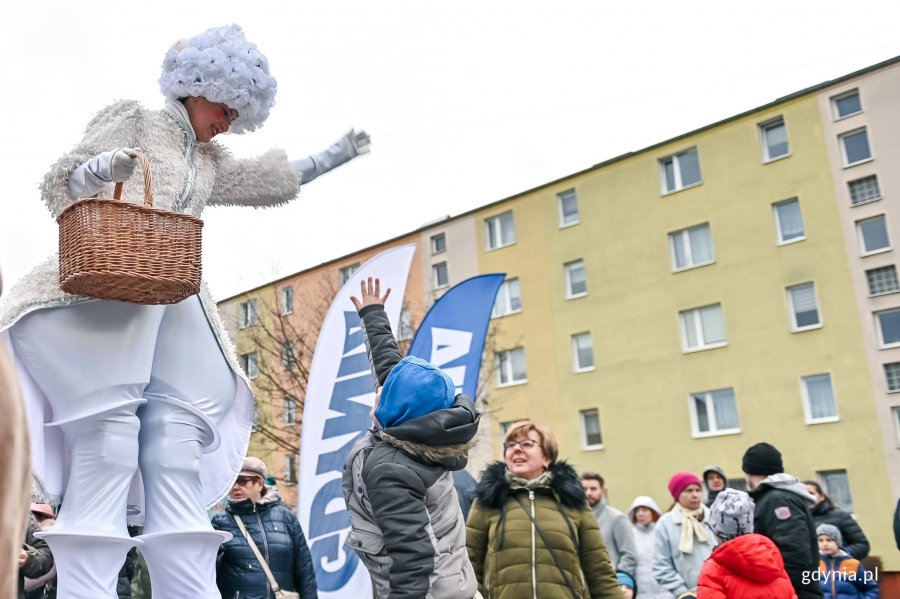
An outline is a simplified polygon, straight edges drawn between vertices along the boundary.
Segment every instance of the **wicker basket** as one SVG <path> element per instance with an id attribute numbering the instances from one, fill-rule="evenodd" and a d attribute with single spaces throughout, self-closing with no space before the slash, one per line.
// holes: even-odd
<path id="1" fill-rule="evenodd" d="M 152 207 L 152 175 L 149 161 L 142 153 L 136 153 L 143 168 L 145 198 L 143 206 L 121 201 L 122 183 L 115 184 L 114 198 L 89 198 L 79 200 L 59 215 L 59 283 L 62 290 L 69 293 L 142 304 L 173 304 L 199 292 L 201 272 L 201 233 L 203 222 L 196 217 Z"/>

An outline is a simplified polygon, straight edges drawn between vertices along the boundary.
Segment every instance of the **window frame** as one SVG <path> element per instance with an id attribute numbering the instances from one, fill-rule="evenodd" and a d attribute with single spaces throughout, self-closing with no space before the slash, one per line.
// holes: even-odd
<path id="1" fill-rule="evenodd" d="M 830 98 L 830 102 L 832 109 L 833 120 L 836 122 L 863 113 L 864 109 L 858 87 L 833 96 Z M 860 110 L 843 115 L 839 114 L 837 102 L 841 100 L 852 96 L 856 95 L 859 99 Z"/>
<path id="2" fill-rule="evenodd" d="M 402 307 L 398 319 L 397 334 L 396 341 L 406 341 L 414 338 L 414 333 L 411 320 L 411 315 L 409 310 L 406 306 Z"/>
<path id="3" fill-rule="evenodd" d="M 523 305 L 521 293 L 521 285 L 519 281 L 519 277 L 511 277 L 504 279 L 498 290 L 491 313 L 491 318 L 500 318 L 519 313 L 523 311 Z M 515 283 L 518 290 L 519 309 L 512 309 L 512 296 L 509 292 L 510 284 Z M 505 297 L 507 306 L 509 309 L 502 312 L 496 312 L 497 303 L 501 296 L 501 290 L 505 290 Z"/>
<path id="4" fill-rule="evenodd" d="M 239 364 L 249 380 L 253 380 L 259 376 L 258 351 L 253 351 L 252 352 L 248 352 L 239 355 Z"/>
<path id="5" fill-rule="evenodd" d="M 284 340 L 282 343 L 282 348 L 281 357 L 282 367 L 284 371 L 291 371 L 297 365 L 297 361 L 294 349 L 294 343 L 289 340 Z"/>
<path id="6" fill-rule="evenodd" d="M 495 352 L 496 385 L 497 389 L 525 384 L 528 382 L 527 363 L 525 352 L 523 345 L 508 349 Z M 520 349 L 523 362 L 523 370 L 526 376 L 521 379 L 514 379 L 515 369 L 513 368 L 512 355 Z M 509 365 L 509 381 L 503 383 L 503 361 L 502 356 L 507 354 L 510 356 Z"/>
<path id="7" fill-rule="evenodd" d="M 507 210 L 484 219 L 485 227 L 485 251 L 494 251 L 516 244 L 516 239 L 515 220 L 513 210 Z M 512 240 L 504 240 L 502 232 L 501 219 L 508 215 L 511 220 L 512 226 Z M 497 223 L 496 229 L 497 239 L 501 240 L 498 245 L 492 247 L 490 244 L 491 238 L 491 231 L 494 227 L 494 223 Z"/>
<path id="8" fill-rule="evenodd" d="M 883 196 L 877 174 L 873 172 L 873 174 L 868 175 L 847 181 L 847 185 L 848 195 L 850 199 L 850 206 L 853 207 L 860 206 L 882 200 Z M 878 194 L 877 196 L 854 203 L 853 200 L 853 194 L 851 186 L 854 183 L 858 183 L 868 179 L 874 179 Z"/>
<path id="9" fill-rule="evenodd" d="M 740 422 L 740 414 L 738 408 L 736 393 L 733 387 L 725 387 L 704 391 L 689 393 L 688 398 L 693 438 L 701 438 L 740 434 L 742 430 Z M 734 402 L 734 408 L 737 415 L 738 425 L 736 428 L 719 428 L 715 404 L 715 394 L 724 391 L 730 391 Z M 710 430 L 706 431 L 701 431 L 699 425 L 699 417 L 697 413 L 696 400 L 702 398 L 706 407 L 708 420 L 710 425 Z"/>
<path id="10" fill-rule="evenodd" d="M 295 486 L 298 482 L 298 474 L 297 470 L 298 466 L 297 459 L 297 455 L 291 452 L 284 454 L 284 474 L 283 481 L 286 486 Z"/>
<path id="11" fill-rule="evenodd" d="M 251 298 L 246 301 L 239 303 L 239 330 L 259 325 L 259 320 L 257 306 L 257 298 Z"/>
<path id="12" fill-rule="evenodd" d="M 823 320 L 822 311 L 815 283 L 814 281 L 807 281 L 802 283 L 786 286 L 785 289 L 789 318 L 791 332 L 802 332 L 810 330 L 819 329 L 823 327 Z M 818 322 L 815 324 L 800 326 L 797 321 L 798 314 L 794 302 L 794 297 L 791 290 L 808 286 L 812 286 L 816 309 L 816 313 Z"/>
<path id="13" fill-rule="evenodd" d="M 885 212 L 873 216 L 857 220 L 854 224 L 857 231 L 857 235 L 860 252 L 860 256 L 863 257 L 884 253 L 892 250 L 891 232 L 888 227 L 888 223 Z M 873 250 L 866 250 L 865 237 L 863 233 L 862 224 L 868 222 L 874 221 L 879 219 L 884 223 L 885 234 L 887 238 L 887 245 Z"/>
<path id="14" fill-rule="evenodd" d="M 884 334 L 882 328 L 880 315 L 891 313 L 900 313 L 900 307 L 895 307 L 882 310 L 873 311 L 873 315 L 875 320 L 875 330 L 879 349 L 888 349 L 898 347 L 900 347 L 900 340 L 889 343 L 885 343 Z"/>
<path id="15" fill-rule="evenodd" d="M 715 246 L 712 235 L 711 226 L 709 222 L 706 222 L 669 232 L 668 237 L 672 270 L 673 273 L 680 272 L 712 264 L 716 262 Z M 690 232 L 704 227 L 709 230 L 709 239 L 711 259 L 707 261 L 699 262 L 693 262 L 694 247 L 690 238 Z M 685 256 L 690 255 L 690 260 L 687 265 L 680 267 L 677 264 L 676 238 L 680 238 L 685 251 Z"/>
<path id="16" fill-rule="evenodd" d="M 572 188 L 556 194 L 560 230 L 561 229 L 571 227 L 580 223 L 580 211 L 576 189 Z M 572 222 L 565 223 L 564 200 L 570 196 L 574 201 L 575 205 L 575 220 Z"/>
<path id="17" fill-rule="evenodd" d="M 686 309 L 678 311 L 679 329 L 681 340 L 682 353 L 691 353 L 724 347 L 728 345 L 727 336 L 727 330 L 725 324 L 724 309 L 721 302 L 717 302 L 710 304 Z M 693 318 L 694 332 L 699 333 L 697 337 L 699 341 L 703 336 L 702 320 L 699 316 L 700 310 L 718 306 L 721 316 L 721 327 L 723 332 L 724 340 L 720 342 L 708 343 L 703 338 L 701 344 L 695 347 L 688 346 L 687 324 L 686 314 L 695 313 L 699 315 Z"/>
<path id="18" fill-rule="evenodd" d="M 443 232 L 430 236 L 430 243 L 431 255 L 438 255 L 446 252 L 447 250 L 446 234 Z M 443 248 L 438 249 L 437 244 L 438 240 L 441 240 L 443 243 Z"/>
<path id="19" fill-rule="evenodd" d="M 293 313 L 294 309 L 294 291 L 293 286 L 290 285 L 280 288 L 280 315 L 288 315 Z"/>
<path id="20" fill-rule="evenodd" d="M 581 373 L 590 372 L 596 370 L 596 358 L 594 352 L 594 346 L 591 331 L 582 331 L 582 332 L 570 335 L 571 343 L 573 363 L 573 373 Z M 582 337 L 586 336 L 590 343 L 591 366 L 581 366 L 579 357 L 578 338 Z"/>
<path id="21" fill-rule="evenodd" d="M 893 423 L 895 435 L 895 442 L 897 447 L 900 448 L 900 406 L 893 406 L 889 409 L 891 409 Z"/>
<path id="22" fill-rule="evenodd" d="M 592 451 L 604 449 L 605 445 L 602 430 L 602 421 L 600 417 L 598 408 L 588 408 L 579 411 L 580 444 L 583 451 Z M 590 415 L 596 415 L 598 432 L 600 439 L 600 443 L 596 444 L 592 444 L 588 442 L 587 424 L 586 417 Z"/>
<path id="23" fill-rule="evenodd" d="M 898 371 L 900 371 L 900 366 L 900 362 L 889 362 L 883 364 L 883 371 L 885 378 L 885 385 L 886 393 L 891 394 L 900 393 L 900 372 L 896 378 L 898 384 L 895 389 L 891 387 L 891 376 L 888 371 L 888 367 L 894 365 L 898 366 Z"/>
<path id="24" fill-rule="evenodd" d="M 838 139 L 843 163 L 843 168 L 850 168 L 874 160 L 874 153 L 871 142 L 868 135 L 867 127 L 864 126 L 844 132 L 838 135 Z M 860 133 L 864 133 L 866 137 L 866 143 L 868 147 L 869 157 L 862 159 L 852 162 L 849 161 L 845 141 L 847 138 Z"/>
<path id="25" fill-rule="evenodd" d="M 661 196 L 666 196 L 683 190 L 692 188 L 703 184 L 702 168 L 700 166 L 699 149 L 696 145 L 679 152 L 662 157 L 657 162 L 660 179 Z M 697 158 L 699 180 L 684 186 L 680 165 L 681 157 L 692 151 L 696 152 Z M 665 166 L 670 160 L 672 161 L 674 178 L 673 183 L 674 187 L 668 190 L 666 178 Z"/>
<path id="26" fill-rule="evenodd" d="M 350 264 L 343 267 L 339 268 L 339 282 L 342 287 L 344 285 L 352 279 L 353 275 L 358 271 L 361 266 L 359 262 L 355 262 L 357 263 Z"/>
<path id="27" fill-rule="evenodd" d="M 450 287 L 449 268 L 447 261 L 443 261 L 432 264 L 432 285 L 434 290 L 444 289 Z M 441 285 L 439 281 L 439 274 L 441 270 L 443 266 L 443 271 L 446 281 Z"/>
<path id="28" fill-rule="evenodd" d="M 565 299 L 568 300 L 575 299 L 587 296 L 589 292 L 588 288 L 586 268 L 585 262 L 583 258 L 577 259 L 564 263 L 565 289 Z M 573 294 L 572 289 L 571 272 L 569 268 L 576 264 L 580 264 L 584 275 L 584 284 L 585 290 L 582 292 Z"/>
<path id="29" fill-rule="evenodd" d="M 786 158 L 791 156 L 790 144 L 785 120 L 783 116 L 779 116 L 757 124 L 760 140 L 763 160 L 763 164 L 767 164 L 779 160 Z M 777 156 L 769 156 L 770 148 L 767 134 L 770 129 L 779 125 L 784 129 L 787 148 L 786 152 Z"/>
<path id="30" fill-rule="evenodd" d="M 849 479 L 849 474 L 846 468 L 829 470 L 816 471 L 816 479 L 825 492 L 839 508 L 851 514 L 855 514 L 855 506 L 852 495 L 852 491 Z M 840 501 L 838 493 L 833 489 L 829 489 L 828 477 L 832 475 L 840 475 L 842 473 L 846 481 L 846 486 L 849 496 L 849 505 Z"/>
<path id="31" fill-rule="evenodd" d="M 866 280 L 869 293 L 868 294 L 869 297 L 878 297 L 900 292 L 900 277 L 897 273 L 897 267 L 893 264 L 887 264 L 882 266 L 865 269 Z M 884 271 L 892 269 L 894 274 L 894 278 L 897 283 L 897 287 L 886 291 L 882 291 L 874 292 L 872 286 L 872 282 L 870 278 L 870 273 L 877 271 Z"/>
<path id="32" fill-rule="evenodd" d="M 283 400 L 282 423 L 287 426 L 296 425 L 296 413 L 298 404 L 297 399 L 293 396 L 286 393 Z"/>
<path id="33" fill-rule="evenodd" d="M 800 377 L 801 396 L 802 398 L 806 425 L 826 424 L 840 421 L 840 411 L 838 406 L 838 402 L 835 390 L 833 378 L 830 372 L 823 372 Z M 816 418 L 812 417 L 812 405 L 810 399 L 808 387 L 808 380 L 816 377 L 828 377 L 829 384 L 831 391 L 831 397 L 834 409 L 834 415 Z"/>
<path id="34" fill-rule="evenodd" d="M 805 220 L 804 222 L 802 207 L 798 197 L 794 197 L 772 203 L 773 216 L 775 220 L 776 230 L 777 245 L 782 246 L 806 240 L 807 238 Z M 781 216 L 779 213 L 779 207 L 785 206 L 796 203 L 800 215 L 800 219 L 802 226 L 802 235 L 789 239 L 784 239 L 784 233 Z"/>

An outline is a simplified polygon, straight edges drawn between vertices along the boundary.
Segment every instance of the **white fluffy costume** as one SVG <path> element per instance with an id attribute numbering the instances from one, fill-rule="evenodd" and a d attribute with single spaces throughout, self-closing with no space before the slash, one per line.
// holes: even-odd
<path id="1" fill-rule="evenodd" d="M 204 508 L 226 494 L 240 468 L 249 441 L 252 395 L 215 305 L 204 285 L 199 295 L 170 306 L 142 306 L 70 295 L 58 289 L 58 256 L 39 264 L 0 304 L 0 330 L 13 355 L 29 403 L 33 461 L 51 493 L 64 498 L 56 527 L 45 535 L 57 561 L 60 599 L 115 597 L 115 580 L 129 547 L 139 545 L 148 563 L 155 592 L 166 598 L 219 598 L 215 583 L 215 556 L 224 534 L 212 530 Z M 199 143 L 181 99 L 197 95 L 239 111 L 231 131 L 251 131 L 262 125 L 274 101 L 275 85 L 263 56 L 235 25 L 216 28 L 174 46 L 165 57 L 160 85 L 168 103 L 163 110 L 149 110 L 132 101 L 118 101 L 99 112 L 89 123 L 83 140 L 54 164 L 41 185 L 42 195 L 54 218 L 80 197 L 112 195 L 112 157 L 123 148 L 140 148 L 152 163 L 154 206 L 198 216 L 206 205 L 274 206 L 296 197 L 302 176 L 309 180 L 367 150 L 368 137 L 353 132 L 324 152 L 291 164 L 284 152 L 275 150 L 253 159 L 237 159 L 215 142 Z M 138 203 L 143 201 L 143 179 L 139 169 L 124 183 L 123 200 Z M 126 529 L 126 505 L 130 516 L 145 516 L 145 535 L 131 540 Z M 134 513 L 142 503 L 146 512 Z"/>

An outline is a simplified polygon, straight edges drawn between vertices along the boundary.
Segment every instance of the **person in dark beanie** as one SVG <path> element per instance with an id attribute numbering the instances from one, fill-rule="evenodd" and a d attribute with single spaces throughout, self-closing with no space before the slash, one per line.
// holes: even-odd
<path id="1" fill-rule="evenodd" d="M 383 305 L 390 294 L 389 288 L 382 297 L 379 278 L 361 281 L 361 298 L 350 298 L 359 314 L 377 388 L 372 415 L 373 427 L 351 449 L 345 462 L 342 485 L 352 528 L 345 543 L 355 551 L 371 576 L 374 597 L 389 599 L 440 597 L 468 599 L 478 596 L 477 580 L 467 553 L 465 523 L 451 472 L 466 467 L 468 450 L 474 443 L 480 416 L 470 398 L 457 392 L 448 374 L 429 362 L 410 356 L 402 358 Z"/>
<path id="2" fill-rule="evenodd" d="M 808 506 L 815 503 L 815 499 L 797 477 L 784 473 L 781 453 L 773 446 L 767 443 L 758 443 L 748 448 L 743 457 L 742 466 L 749 493 L 755 502 L 754 521 L 754 531 L 771 539 L 781 553 L 785 568 L 799 599 L 822 598 L 822 592 L 819 584 L 808 576 L 809 572 L 815 571 L 818 567 L 818 545 L 814 521 Z"/>

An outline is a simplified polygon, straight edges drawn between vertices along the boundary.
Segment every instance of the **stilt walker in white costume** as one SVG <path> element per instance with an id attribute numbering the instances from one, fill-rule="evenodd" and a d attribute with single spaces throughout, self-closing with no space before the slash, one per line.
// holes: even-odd
<path id="1" fill-rule="evenodd" d="M 57 562 L 59 599 L 115 598 L 116 577 L 130 547 L 139 546 L 148 563 L 155 595 L 165 599 L 219 599 L 214 576 L 217 548 L 229 535 L 212 530 L 205 507 L 227 493 L 239 469 L 249 440 L 252 395 L 207 288 L 176 305 L 150 306 L 69 295 L 58 289 L 58 259 L 55 255 L 34 269 L 0 304 L 0 332 L 12 355 L 32 412 L 32 446 L 36 467 L 48 483 L 56 477 L 63 504 L 55 527 L 45 535 Z M 143 202 L 143 179 L 131 149 L 140 148 L 153 165 L 155 207 L 200 216 L 205 205 L 275 206 L 295 198 L 304 183 L 368 150 L 367 134 L 353 130 L 326 151 L 292 163 L 283 151 L 273 150 L 255 159 L 238 159 L 212 140 L 218 133 L 252 131 L 263 125 L 275 100 L 276 84 L 266 59 L 236 25 L 215 28 L 175 44 L 165 56 L 160 84 L 166 103 L 161 110 L 149 110 L 134 101 L 119 101 L 101 110 L 88 125 L 83 140 L 53 166 L 41 185 L 42 195 L 54 217 L 80 198 L 110 195 L 114 182 L 124 182 L 124 200 Z M 134 513 L 141 502 L 145 534 L 132 540 L 126 529 L 126 508 Z M 51 455 L 55 441 L 65 454 Z"/>

